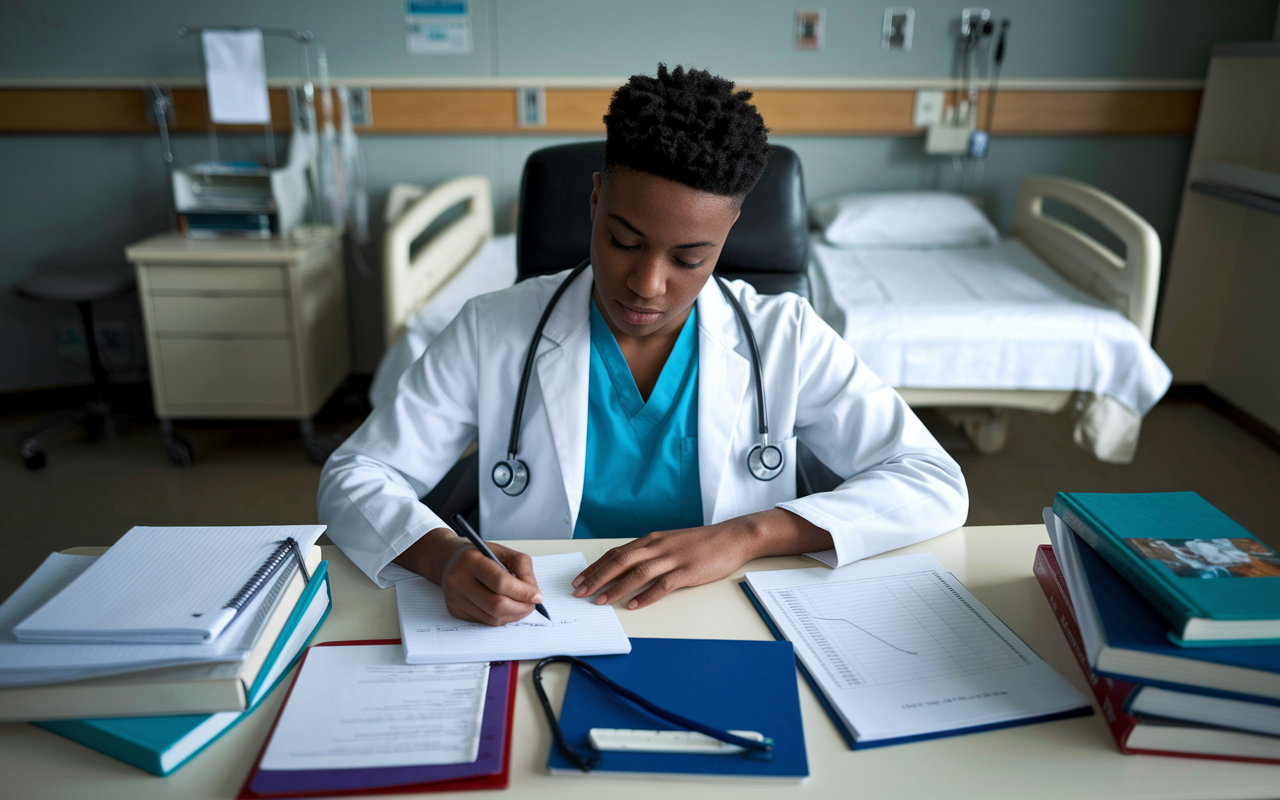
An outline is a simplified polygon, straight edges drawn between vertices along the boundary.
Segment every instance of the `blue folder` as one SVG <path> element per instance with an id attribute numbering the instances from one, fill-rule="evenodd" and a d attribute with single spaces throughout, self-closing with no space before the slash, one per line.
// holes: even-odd
<path id="1" fill-rule="evenodd" d="M 615 682 L 659 706 L 715 728 L 756 731 L 774 740 L 773 758 L 766 760 L 744 754 L 715 755 L 678 753 L 604 752 L 602 764 L 590 774 L 700 774 L 801 780 L 809 776 L 793 650 L 789 642 L 632 638 L 631 654 L 583 658 Z M 575 668 L 569 678 L 559 723 L 568 742 L 580 752 L 587 752 L 590 728 L 669 730 L 678 729 L 603 687 Z M 582 773 L 553 746 L 547 768 L 558 773 Z"/>

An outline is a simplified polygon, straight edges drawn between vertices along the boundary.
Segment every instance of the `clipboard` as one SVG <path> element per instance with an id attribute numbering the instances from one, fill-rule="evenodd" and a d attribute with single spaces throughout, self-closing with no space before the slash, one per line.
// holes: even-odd
<path id="1" fill-rule="evenodd" d="M 280 720 L 277 715 L 237 800 L 258 800 L 263 798 L 328 797 L 498 789 L 508 787 L 512 729 L 519 662 L 508 661 L 491 663 L 483 716 L 479 756 L 475 762 L 460 764 L 325 770 L 261 770 L 260 764 Z M 400 639 L 335 641 L 318 644 L 308 650 L 308 656 L 314 647 L 378 645 L 400 645 Z M 305 666 L 305 655 L 281 707 L 281 714 L 288 704 L 294 685 Z"/>

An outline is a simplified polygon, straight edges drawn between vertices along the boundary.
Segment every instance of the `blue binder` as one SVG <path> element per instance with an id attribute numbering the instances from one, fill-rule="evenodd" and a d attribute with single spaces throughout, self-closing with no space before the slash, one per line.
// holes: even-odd
<path id="1" fill-rule="evenodd" d="M 756 731 L 774 740 L 773 759 L 765 760 L 743 754 L 721 755 L 670 753 L 604 752 L 602 764 L 590 774 L 648 775 L 653 774 L 699 774 L 804 780 L 808 771 L 793 648 L 789 642 L 632 638 L 631 654 L 583 658 L 620 685 L 669 710 L 716 728 Z M 582 753 L 588 750 L 588 733 L 591 728 L 670 730 L 674 727 L 613 693 L 574 669 L 568 683 L 559 722 L 567 741 Z M 555 773 L 582 774 L 553 746 L 547 767 Z"/>

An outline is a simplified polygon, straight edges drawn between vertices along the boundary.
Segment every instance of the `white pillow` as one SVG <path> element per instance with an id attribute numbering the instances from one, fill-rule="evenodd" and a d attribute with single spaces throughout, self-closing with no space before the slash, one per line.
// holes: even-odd
<path id="1" fill-rule="evenodd" d="M 874 248 L 919 248 L 985 246 L 998 242 L 998 231 L 975 205 L 964 196 L 950 192 L 918 191 L 844 194 L 816 204 L 812 209 L 812 218 L 822 228 L 827 241 L 835 245 Z"/>

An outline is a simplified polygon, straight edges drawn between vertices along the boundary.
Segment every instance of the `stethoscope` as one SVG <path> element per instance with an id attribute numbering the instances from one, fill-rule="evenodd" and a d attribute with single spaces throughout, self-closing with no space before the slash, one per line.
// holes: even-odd
<path id="1" fill-rule="evenodd" d="M 506 459 L 498 462 L 492 469 L 492 481 L 508 496 L 519 496 L 526 488 L 529 481 L 529 470 L 526 464 L 517 457 L 524 405 L 537 348 L 545 326 L 554 308 L 568 287 L 590 264 L 590 258 L 583 260 L 558 287 L 540 318 L 532 338 L 524 363 L 513 415 L 513 419 Z M 747 468 L 751 475 L 762 482 L 772 480 L 782 472 L 784 461 L 783 450 L 769 442 L 766 405 L 762 375 L 761 358 L 752 329 L 740 304 L 723 279 L 713 276 L 723 295 L 732 307 L 749 344 L 756 389 L 759 441 L 747 454 Z"/>

